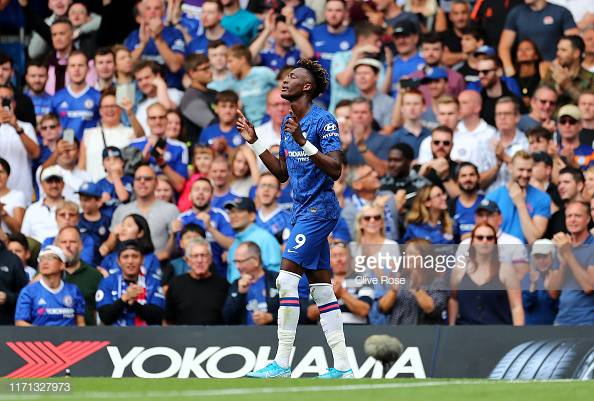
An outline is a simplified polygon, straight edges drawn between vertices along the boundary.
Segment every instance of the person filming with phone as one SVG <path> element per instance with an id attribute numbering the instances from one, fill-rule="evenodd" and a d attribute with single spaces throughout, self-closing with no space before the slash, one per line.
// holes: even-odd
<path id="1" fill-rule="evenodd" d="M 31 203 L 32 195 L 31 161 L 40 156 L 40 149 L 33 126 L 28 123 L 20 121 L 16 118 L 14 111 L 16 107 L 15 94 L 14 88 L 10 85 L 4 84 L 0 86 L 0 100 L 1 104 L 0 113 L 0 136 L 2 139 L 0 142 L 0 157 L 6 160 L 11 168 L 12 174 L 9 176 L 7 185 L 12 189 L 20 191 L 25 195 L 25 201 L 27 205 Z"/>
<path id="2" fill-rule="evenodd" d="M 188 152 L 185 144 L 177 140 L 165 137 L 166 125 L 167 109 L 158 102 L 148 107 L 147 112 L 147 118 L 149 129 L 148 136 L 136 139 L 131 142 L 131 145 L 139 149 L 143 152 L 144 158 L 157 173 L 161 172 L 167 176 L 172 183 L 174 188 L 178 193 L 182 191 L 187 176 Z"/>

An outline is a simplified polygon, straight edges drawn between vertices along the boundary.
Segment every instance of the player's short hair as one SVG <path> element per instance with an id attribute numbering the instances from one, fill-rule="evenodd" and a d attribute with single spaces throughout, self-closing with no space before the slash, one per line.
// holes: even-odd
<path id="1" fill-rule="evenodd" d="M 518 115 L 520 112 L 520 107 L 518 102 L 513 97 L 509 96 L 505 96 L 500 98 L 496 101 L 495 107 L 497 107 L 497 105 L 503 104 L 507 104 L 511 103 L 513 106 L 515 115 Z"/>
<path id="2" fill-rule="evenodd" d="M 195 69 L 196 67 L 209 63 L 209 60 L 207 55 L 203 54 L 199 54 L 195 53 L 188 56 L 185 60 L 184 64 L 184 68 L 186 71 L 190 71 Z"/>
<path id="3" fill-rule="evenodd" d="M 483 32 L 479 27 L 474 25 L 470 25 L 462 30 L 462 35 L 469 35 L 473 37 L 478 41 L 482 40 L 484 41 L 485 40 L 485 36 Z"/>
<path id="4" fill-rule="evenodd" d="M 414 88 L 410 88 L 402 93 L 402 99 L 404 100 L 405 97 L 410 95 L 414 95 L 417 96 L 421 98 L 423 104 L 425 104 L 425 99 L 422 92 L 418 89 Z"/>
<path id="5" fill-rule="evenodd" d="M 218 0 L 203 0 L 202 6 L 207 3 L 211 3 L 216 4 L 217 8 L 217 10 L 221 13 L 223 13 L 224 9 L 222 3 Z"/>
<path id="6" fill-rule="evenodd" d="M 335 109 L 337 109 L 343 107 L 350 107 L 352 104 L 352 100 L 348 99 L 342 99 L 336 104 Z"/>
<path id="7" fill-rule="evenodd" d="M 426 43 L 430 44 L 434 44 L 438 43 L 443 45 L 443 39 L 441 34 L 437 32 L 430 32 L 425 34 L 424 34 L 421 39 L 421 44 L 425 44 Z"/>
<path id="8" fill-rule="evenodd" d="M 51 25 L 51 27 L 52 27 L 59 24 L 64 24 L 68 25 L 71 30 L 74 30 L 73 25 L 69 19 L 65 16 L 61 16 L 56 18 Z"/>
<path id="9" fill-rule="evenodd" d="M 239 246 L 246 246 L 249 253 L 251 254 L 258 259 L 260 266 L 262 265 L 261 250 L 259 246 L 255 242 L 251 241 L 244 241 L 239 244 Z"/>
<path id="10" fill-rule="evenodd" d="M 439 125 L 432 130 L 432 134 L 436 132 L 444 132 L 448 134 L 452 137 L 453 137 L 454 133 L 452 129 L 450 127 L 443 125 Z"/>
<path id="11" fill-rule="evenodd" d="M 532 155 L 526 151 L 524 150 L 518 150 L 512 157 L 512 165 L 517 159 L 528 160 L 533 160 Z"/>
<path id="12" fill-rule="evenodd" d="M 393 145 L 389 150 L 389 152 L 396 150 L 400 151 L 404 159 L 410 162 L 410 161 L 414 160 L 414 149 L 409 145 L 405 143 L 400 143 Z"/>
<path id="13" fill-rule="evenodd" d="M 222 40 L 218 39 L 217 40 L 209 41 L 207 46 L 207 50 L 213 49 L 222 46 L 228 47 L 226 43 Z"/>
<path id="14" fill-rule="evenodd" d="M 29 244 L 27 238 L 21 233 L 12 233 L 7 236 L 7 243 L 14 242 L 15 242 L 21 245 L 26 252 L 30 250 Z"/>
<path id="15" fill-rule="evenodd" d="M 115 88 L 111 87 L 108 87 L 101 91 L 101 95 L 99 103 L 99 105 L 101 105 L 104 99 L 111 96 L 116 97 L 116 92 Z"/>
<path id="16" fill-rule="evenodd" d="M 69 60 L 73 57 L 78 56 L 83 56 L 88 63 L 88 56 L 83 51 L 79 50 L 73 50 L 68 57 L 68 61 Z"/>
<path id="17" fill-rule="evenodd" d="M 184 249 L 184 256 L 188 258 L 192 250 L 195 246 L 203 246 L 207 249 L 208 253 L 212 256 L 212 250 L 209 241 L 204 238 L 196 238 L 189 242 Z"/>
<path id="18" fill-rule="evenodd" d="M 324 69 L 318 61 L 307 59 L 300 59 L 295 66 L 295 68 L 302 68 L 308 71 L 312 77 L 314 81 L 314 87 L 312 91 L 312 99 L 317 97 L 324 92 L 328 88 L 329 82 L 328 72 Z"/>
<path id="19" fill-rule="evenodd" d="M 214 187 L 212 183 L 208 178 L 204 177 L 200 177 L 193 182 L 191 186 L 192 188 L 196 183 L 200 182 L 204 182 L 207 183 L 211 191 L 211 193 L 214 192 Z"/>
<path id="20" fill-rule="evenodd" d="M 373 24 L 367 21 L 359 22 L 355 27 L 355 32 L 356 38 L 366 38 L 375 35 L 380 37 L 384 34 L 382 27 Z"/>
<path id="21" fill-rule="evenodd" d="M 455 104 L 458 108 L 459 106 L 459 101 L 455 97 L 447 95 L 443 95 L 436 100 L 436 104 L 438 105 Z"/>
<path id="22" fill-rule="evenodd" d="M 48 120 L 50 120 L 54 121 L 58 123 L 59 126 L 60 122 L 59 116 L 52 112 L 42 115 L 38 124 L 38 126 L 42 124 L 44 122 Z"/>
<path id="23" fill-rule="evenodd" d="M 479 176 L 479 174 L 478 167 L 474 164 L 470 162 L 466 161 L 464 161 L 459 164 L 455 170 L 455 179 L 457 180 L 459 177 L 461 170 L 466 167 L 470 167 L 473 168 L 474 171 L 477 176 Z"/>
<path id="24" fill-rule="evenodd" d="M 13 67 L 14 63 L 13 58 L 9 55 L 5 53 L 1 52 L 0 53 L 0 65 L 2 65 L 8 63 L 10 64 L 11 68 Z"/>
<path id="25" fill-rule="evenodd" d="M 580 58 L 582 58 L 584 54 L 585 48 L 585 44 L 582 38 L 578 35 L 563 35 L 559 40 L 559 41 L 564 40 L 566 40 L 570 42 L 573 49 L 574 50 L 579 50 L 580 54 Z"/>
<path id="26" fill-rule="evenodd" d="M 558 175 L 567 174 L 571 175 L 573 179 L 576 183 L 584 183 L 585 181 L 584 175 L 582 171 L 579 169 L 572 167 L 564 167 L 559 171 Z"/>
<path id="27" fill-rule="evenodd" d="M 33 59 L 29 60 L 26 64 L 25 71 L 26 73 L 30 67 L 36 67 L 48 69 L 48 67 L 47 63 L 43 60 L 38 58 L 39 59 Z M 2 62 L 1 56 L 0 58 L 0 65 L 4 64 L 6 62 Z"/>
<path id="28" fill-rule="evenodd" d="M 544 139 L 547 141 L 551 141 L 553 138 L 553 133 L 541 126 L 537 126 L 532 128 L 527 131 L 526 135 L 529 139 L 531 137 L 535 137 L 538 139 Z"/>
<path id="29" fill-rule="evenodd" d="M 154 75 L 160 75 L 161 73 L 161 68 L 158 63 L 155 62 L 155 61 L 143 59 L 144 60 L 140 60 L 134 65 L 132 73 L 135 74 L 142 70 L 146 68 L 149 68 Z"/>
<path id="30" fill-rule="evenodd" d="M 111 55 L 115 63 L 115 54 L 111 47 L 100 47 L 96 52 L 94 56 L 94 59 L 96 59 L 98 55 L 99 56 Z"/>
<path id="31" fill-rule="evenodd" d="M 237 105 L 239 104 L 239 97 L 237 93 L 232 90 L 223 90 L 225 91 L 218 92 L 215 98 L 215 104 L 224 103 L 224 102 L 229 103 L 231 103 Z"/>
<path id="32" fill-rule="evenodd" d="M 206 234 L 204 229 L 200 226 L 197 224 L 193 223 L 189 223 L 184 226 L 180 232 L 180 238 L 183 238 L 185 234 L 189 232 L 193 232 L 199 234 L 202 238 L 206 238 Z"/>
<path id="33" fill-rule="evenodd" d="M 248 47 L 244 45 L 241 45 L 237 44 L 239 45 L 234 45 L 229 48 L 229 55 L 239 59 L 244 58 L 247 63 L 251 65 L 251 54 Z"/>
<path id="34" fill-rule="evenodd" d="M 373 104 L 371 99 L 361 96 L 354 98 L 350 102 L 351 107 L 352 106 L 358 104 L 366 104 L 371 112 L 373 109 Z"/>
<path id="35" fill-rule="evenodd" d="M 77 233 L 78 237 L 79 237 L 79 241 L 83 241 L 82 240 L 80 232 L 77 227 L 69 226 L 65 226 L 67 227 L 62 227 L 58 232 L 54 239 L 54 243 L 52 244 L 58 246 L 58 242 L 60 237 L 61 237 L 62 233 L 70 229 Z"/>
<path id="36" fill-rule="evenodd" d="M 56 215 L 62 210 L 69 210 L 78 212 L 79 210 L 79 206 L 75 202 L 69 201 L 63 201 L 57 206 L 56 211 Z"/>

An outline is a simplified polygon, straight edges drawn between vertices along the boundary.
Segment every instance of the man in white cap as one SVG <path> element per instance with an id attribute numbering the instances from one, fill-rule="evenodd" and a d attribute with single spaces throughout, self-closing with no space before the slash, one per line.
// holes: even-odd
<path id="1" fill-rule="evenodd" d="M 85 301 L 80 291 L 76 285 L 63 282 L 62 275 L 67 258 L 59 247 L 51 245 L 41 251 L 38 257 L 40 280 L 27 285 L 21 292 L 18 298 L 15 315 L 15 326 L 84 326 Z"/>
<path id="2" fill-rule="evenodd" d="M 550 293 L 545 289 L 545 285 L 549 281 L 554 261 L 556 257 L 556 251 L 554 243 L 548 239 L 540 239 L 533 242 L 531 253 L 531 267 L 529 275 L 526 276 L 522 285 L 522 301 L 525 313 L 525 325 L 553 325 L 558 309 L 558 299 L 552 297 Z"/>
<path id="3" fill-rule="evenodd" d="M 64 186 L 63 174 L 60 167 L 55 165 L 44 169 L 40 175 L 41 186 L 44 196 L 38 201 L 29 206 L 25 213 L 21 229 L 21 233 L 28 237 L 32 238 L 39 242 L 43 242 L 45 238 L 54 237 L 57 233 L 58 229 L 55 217 L 56 208 L 64 200 L 62 193 Z"/>

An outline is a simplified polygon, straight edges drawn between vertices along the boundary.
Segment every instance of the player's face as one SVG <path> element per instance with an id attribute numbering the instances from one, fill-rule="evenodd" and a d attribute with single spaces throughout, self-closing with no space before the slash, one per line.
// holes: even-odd
<path id="1" fill-rule="evenodd" d="M 216 161 L 211 164 L 211 167 L 209 173 L 209 177 L 212 181 L 215 187 L 223 187 L 228 184 L 229 172 L 229 168 L 226 162 Z"/>
<path id="2" fill-rule="evenodd" d="M 27 70 L 25 78 L 27 85 L 33 93 L 40 94 L 44 92 L 45 85 L 47 81 L 48 77 L 47 68 L 43 67 L 34 66 L 30 66 Z"/>
<path id="3" fill-rule="evenodd" d="M 134 190 L 138 198 L 146 198 L 154 194 L 154 192 L 156 185 L 156 176 L 153 170 L 148 166 L 143 166 L 138 168 L 135 174 L 134 181 Z"/>
<path id="4" fill-rule="evenodd" d="M 430 192 L 429 198 L 426 203 L 427 208 L 431 210 L 444 211 L 448 209 L 447 202 L 447 195 L 442 189 L 435 185 Z"/>
<path id="5" fill-rule="evenodd" d="M 143 11 L 145 20 L 156 18 L 162 18 L 164 15 L 164 2 L 161 0 L 146 0 L 142 3 L 144 4 Z"/>
<path id="6" fill-rule="evenodd" d="M 458 106 L 454 103 L 450 103 L 446 104 L 441 104 L 437 106 L 437 120 L 440 125 L 444 125 L 448 127 L 453 130 L 454 130 L 458 122 L 459 116 L 458 110 Z"/>
<path id="7" fill-rule="evenodd" d="M 173 112 L 169 112 L 167 115 L 166 129 L 165 134 L 167 138 L 177 139 L 181 133 L 181 121 L 180 117 L 177 113 Z"/>
<path id="8" fill-rule="evenodd" d="M 20 259 L 22 263 L 26 265 L 27 261 L 30 256 L 30 254 L 19 242 L 13 241 L 14 242 L 9 242 L 7 246 L 7 249 L 16 255 Z"/>
<path id="9" fill-rule="evenodd" d="M 586 121 L 590 121 L 594 120 L 594 95 L 590 94 L 582 94 L 579 98 L 578 105 L 582 118 L 582 120 Z"/>
<path id="10" fill-rule="evenodd" d="M 497 104 L 495 108 L 495 119 L 496 127 L 501 131 L 515 131 L 516 126 L 519 121 L 520 116 L 516 111 L 514 104 L 510 102 L 505 103 Z"/>
<path id="11" fill-rule="evenodd" d="M 277 22 L 274 33 L 273 34 L 275 42 L 280 46 L 285 49 L 289 49 L 294 46 L 294 42 L 290 32 L 286 23 L 282 22 Z"/>
<path id="12" fill-rule="evenodd" d="M 71 56 L 68 60 L 67 73 L 69 78 L 71 82 L 75 84 L 80 85 L 84 83 L 87 75 L 88 69 L 87 60 L 83 55 L 77 54 L 78 55 Z"/>
<path id="13" fill-rule="evenodd" d="M 354 78 L 355 83 L 357 87 L 360 91 L 368 91 L 376 85 L 377 79 L 377 75 L 372 67 L 364 65 L 360 65 L 355 69 Z"/>
<path id="14" fill-rule="evenodd" d="M 131 278 L 135 279 L 140 273 L 143 259 L 142 253 L 137 250 L 133 249 L 126 249 L 119 254 L 118 258 L 118 262 L 122 269 L 123 276 L 126 278 Z"/>
<path id="15" fill-rule="evenodd" d="M 349 256 L 348 249 L 345 243 L 337 243 L 340 245 L 332 244 L 330 250 L 330 264 L 334 275 L 345 275 L 348 270 Z"/>
<path id="16" fill-rule="evenodd" d="M 79 260 L 80 254 L 82 250 L 82 244 L 79 233 L 73 229 L 72 229 L 62 231 L 60 235 L 57 238 L 57 245 L 65 254 L 67 263 L 75 263 Z"/>
<path id="17" fill-rule="evenodd" d="M 215 48 L 208 49 L 208 57 L 212 66 L 214 70 L 220 71 L 225 69 L 227 65 L 227 57 L 228 49 L 226 45 L 222 45 Z"/>
<path id="18" fill-rule="evenodd" d="M 590 217 L 585 207 L 577 203 L 572 203 L 565 209 L 565 221 L 567 229 L 570 234 L 578 234 L 583 232 L 587 230 L 590 219 Z"/>
<path id="19" fill-rule="evenodd" d="M 251 275 L 252 277 L 256 276 L 259 269 L 260 269 L 259 262 L 256 256 L 245 246 L 239 246 L 236 251 L 234 255 L 234 261 L 240 275 Z"/>
<path id="20" fill-rule="evenodd" d="M 115 65 L 117 71 L 124 74 L 130 74 L 132 71 L 132 60 L 131 55 L 129 51 L 124 49 L 119 49 L 116 54 Z"/>
<path id="21" fill-rule="evenodd" d="M 285 99 L 290 101 L 299 98 L 303 94 L 304 90 L 310 90 L 312 87 L 308 73 L 305 69 L 301 68 L 295 68 L 287 74 L 282 82 L 281 87 L 281 96 Z"/>
<path id="22" fill-rule="evenodd" d="M 275 203 L 279 195 L 280 186 L 276 178 L 272 176 L 267 175 L 261 177 L 257 186 L 256 193 L 256 198 L 259 204 L 266 207 L 269 207 Z"/>
<path id="23" fill-rule="evenodd" d="M 51 33 L 52 45 L 55 51 L 63 51 L 67 49 L 72 43 L 73 39 L 73 32 L 71 28 L 68 24 L 64 23 L 57 23 L 59 24 L 52 25 L 50 29 Z"/>
<path id="24" fill-rule="evenodd" d="M 459 187 L 462 192 L 467 193 L 472 193 L 476 192 L 479 188 L 479 177 L 476 172 L 475 169 L 469 166 L 467 166 L 462 168 L 459 172 L 457 182 Z"/>
<path id="25" fill-rule="evenodd" d="M 443 53 L 443 46 L 441 42 L 436 43 L 423 43 L 421 48 L 423 57 L 429 66 L 435 66 L 440 64 Z"/>
<path id="26" fill-rule="evenodd" d="M 523 159 L 518 157 L 513 161 L 512 166 L 512 179 L 518 183 L 522 189 L 527 187 L 531 177 L 533 164 L 533 159 Z"/>
<path id="27" fill-rule="evenodd" d="M 114 58 L 112 54 L 107 54 L 103 55 L 97 55 L 95 58 L 95 67 L 99 78 L 106 80 L 110 80 L 113 78 L 115 70 L 115 65 Z"/>
<path id="28" fill-rule="evenodd" d="M 402 108 L 402 114 L 404 119 L 416 120 L 420 118 L 423 111 L 424 105 L 422 96 L 409 94 L 403 97 Z"/>
<path id="29" fill-rule="evenodd" d="M 444 79 L 439 79 L 435 80 L 432 80 L 432 81 L 428 83 L 427 87 L 429 91 L 430 95 L 433 99 L 436 99 L 440 97 L 445 93 L 447 86 L 447 81 Z"/>
<path id="30" fill-rule="evenodd" d="M 173 189 L 170 184 L 170 183 L 164 180 L 158 179 L 157 181 L 157 185 L 155 191 L 155 197 L 166 202 L 171 202 L 173 198 L 174 193 Z"/>
<path id="31" fill-rule="evenodd" d="M 103 124 L 109 127 L 117 126 L 120 121 L 121 111 L 118 105 L 117 105 L 115 96 L 105 96 L 102 100 L 99 109 L 99 113 Z"/>
<path id="32" fill-rule="evenodd" d="M 68 208 L 64 208 L 56 212 L 56 218 L 57 224 L 59 228 L 70 227 L 76 227 L 79 222 L 79 215 L 78 211 Z"/>
<path id="33" fill-rule="evenodd" d="M 44 192 L 47 196 L 51 198 L 56 199 L 61 197 L 64 186 L 64 181 L 60 178 L 54 177 L 50 177 L 41 183 Z"/>
<path id="34" fill-rule="evenodd" d="M 346 14 L 346 9 L 344 3 L 340 1 L 333 1 L 331 0 L 326 3 L 325 14 L 325 18 L 328 25 L 333 28 L 337 28 L 343 25 Z"/>
<path id="35" fill-rule="evenodd" d="M 205 29 L 210 29 L 218 25 L 222 17 L 219 11 L 217 4 L 210 2 L 212 3 L 205 3 L 202 7 L 201 20 L 203 25 Z"/>
<path id="36" fill-rule="evenodd" d="M 88 11 L 85 5 L 80 3 L 76 3 L 71 6 L 68 11 L 68 17 L 73 26 L 78 27 L 84 24 L 89 20 L 89 16 Z"/>
<path id="37" fill-rule="evenodd" d="M 579 191 L 577 183 L 571 174 L 560 174 L 558 180 L 558 188 L 559 194 L 562 200 L 566 201 L 572 199 L 577 195 Z"/>
<path id="38" fill-rule="evenodd" d="M 39 260 L 38 268 L 39 272 L 42 276 L 52 276 L 58 274 L 60 274 L 64 267 L 64 263 L 56 256 L 52 255 L 43 255 Z"/>
<path id="39" fill-rule="evenodd" d="M 470 16 L 470 10 L 468 4 L 461 4 L 453 3 L 449 15 L 450 20 L 456 29 L 461 29 L 465 28 L 468 24 Z"/>
<path id="40" fill-rule="evenodd" d="M 254 213 L 251 213 L 246 210 L 239 209 L 233 208 L 228 211 L 231 226 L 234 231 L 238 232 L 242 231 L 250 225 L 254 221 L 255 217 Z"/>
<path id="41" fill-rule="evenodd" d="M 453 145 L 452 139 L 452 135 L 448 132 L 438 131 L 434 131 L 432 135 L 431 146 L 432 153 L 435 158 L 449 158 Z"/>
<path id="42" fill-rule="evenodd" d="M 362 215 L 359 220 L 359 224 L 361 228 L 363 234 L 372 235 L 378 234 L 383 230 L 384 226 L 384 222 L 383 211 L 378 208 L 368 208 Z"/>
<path id="43" fill-rule="evenodd" d="M 237 111 L 238 106 L 236 103 L 228 102 L 219 102 L 216 107 L 217 115 L 222 123 L 226 124 L 230 124 L 236 121 Z"/>
<path id="44" fill-rule="evenodd" d="M 212 190 L 210 186 L 207 182 L 201 181 L 196 181 L 192 186 L 190 194 L 190 199 L 194 207 L 199 209 L 203 209 L 207 207 L 210 203 L 212 196 Z"/>
<path id="45" fill-rule="evenodd" d="M 403 173 L 408 172 L 409 168 L 409 164 L 404 157 L 402 153 L 399 149 L 394 149 L 389 151 L 388 158 L 388 172 L 390 176 L 397 177 L 401 176 Z"/>
<path id="46" fill-rule="evenodd" d="M 471 242 L 475 248 L 477 254 L 484 255 L 488 255 L 492 253 L 494 249 L 496 242 L 496 233 L 491 228 L 486 226 L 481 227 L 477 228 L 472 237 Z"/>
<path id="47" fill-rule="evenodd" d="M 185 257 L 186 262 L 190 268 L 190 274 L 194 276 L 201 276 L 208 272 L 209 269 L 212 262 L 212 256 L 209 251 L 206 245 L 202 244 L 196 244 L 191 248 L 189 253 Z"/>

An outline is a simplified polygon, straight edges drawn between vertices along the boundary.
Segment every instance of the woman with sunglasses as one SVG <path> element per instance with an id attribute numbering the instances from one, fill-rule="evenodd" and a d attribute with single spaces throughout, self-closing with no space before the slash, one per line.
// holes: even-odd
<path id="1" fill-rule="evenodd" d="M 404 279 L 403 284 L 394 284 L 378 301 L 379 310 L 389 316 L 389 323 L 395 325 L 444 324 L 442 313 L 446 310 L 448 302 L 448 291 L 446 291 L 446 283 L 441 275 L 436 270 L 424 268 L 421 264 L 419 256 L 426 260 L 434 257 L 430 242 L 424 239 L 413 239 L 406 243 L 404 254 L 408 261 L 399 272 L 399 276 Z"/>
<path id="2" fill-rule="evenodd" d="M 448 213 L 447 194 L 441 186 L 433 184 L 422 188 L 418 191 L 417 195 L 405 220 L 407 228 L 402 241 L 406 242 L 411 239 L 418 238 L 423 238 L 429 241 L 433 244 L 456 244 L 459 240 L 459 230 L 457 225 L 453 220 Z"/>
<path id="3" fill-rule="evenodd" d="M 448 317 L 450 325 L 481 325 L 512 324 L 518 326 L 524 325 L 525 318 L 522 300 L 522 295 L 518 275 L 510 263 L 500 261 L 497 243 L 497 230 L 487 223 L 478 223 L 471 233 L 471 244 L 467 258 L 453 270 L 450 283 L 451 287 L 450 298 L 448 306 Z"/>

